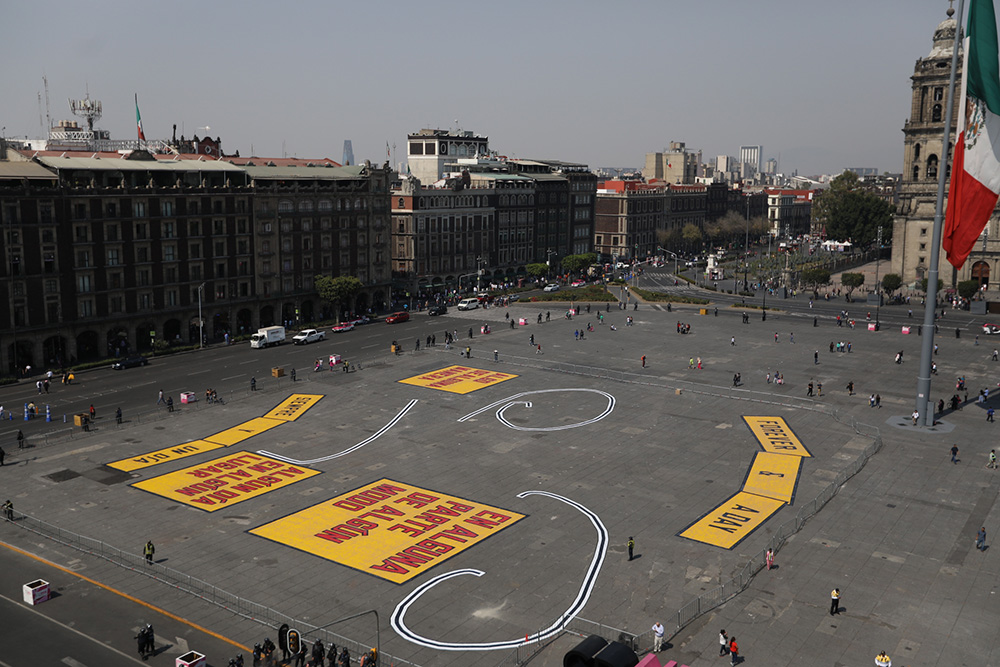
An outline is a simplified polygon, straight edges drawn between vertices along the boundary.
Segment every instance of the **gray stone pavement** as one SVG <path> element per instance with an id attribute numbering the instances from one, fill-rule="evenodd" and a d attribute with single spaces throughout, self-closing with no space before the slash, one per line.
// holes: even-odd
<path id="1" fill-rule="evenodd" d="M 661 658 L 696 665 L 716 660 L 719 627 L 738 637 L 747 664 L 863 664 L 884 648 L 898 664 L 990 664 L 997 645 L 990 549 L 981 553 L 972 546 L 978 526 L 999 530 L 996 513 L 997 476 L 984 465 L 992 440 L 983 409 L 973 404 L 943 419 L 952 430 L 932 433 L 898 426 L 912 409 L 920 338 L 886 325 L 879 333 L 811 324 L 811 317 L 774 313 L 743 326 L 739 309 L 722 309 L 717 318 L 682 305 L 672 313 L 644 303 L 638 311 L 606 313 L 606 325 L 597 325 L 596 312 L 564 320 L 565 305 L 514 304 L 511 308 L 470 311 L 448 319 L 428 319 L 427 333 L 477 326 L 473 341 L 398 356 L 386 366 L 305 379 L 294 390 L 326 397 L 299 419 L 228 448 L 118 476 L 106 475 L 108 462 L 201 438 L 264 414 L 292 392 L 291 385 L 125 432 L 12 454 L 1 471 L 5 491 L 19 511 L 137 554 L 150 538 L 162 564 L 317 626 L 373 608 L 380 613 L 382 651 L 422 665 L 497 665 L 510 651 L 441 650 L 417 645 L 393 632 L 387 621 L 397 604 L 432 577 L 464 567 L 482 570 L 482 577 L 456 577 L 425 591 L 405 615 L 409 629 L 432 640 L 456 644 L 513 640 L 550 625 L 571 606 L 591 563 L 599 534 L 585 514 L 549 497 L 516 495 L 538 489 L 570 499 L 595 513 L 608 531 L 607 555 L 581 617 L 641 635 L 658 619 L 673 631 L 677 609 L 735 574 L 768 544 L 774 530 L 820 492 L 870 441 L 850 427 L 853 419 L 881 429 L 883 450 L 776 554 L 777 569 L 760 574 L 746 591 L 681 630 Z M 383 478 L 523 514 L 527 517 L 400 585 L 255 535 L 247 531 Z M 728 551 L 678 537 L 677 533 L 738 491 L 758 444 L 742 421 L 744 415 L 783 416 L 814 457 L 804 461 L 795 499 L 736 547 Z M 230 454 L 265 450 L 295 459 L 320 459 L 358 444 L 386 425 L 413 398 L 419 403 L 380 437 L 342 457 L 307 466 L 323 473 L 210 514 L 127 485 Z M 1 524 L 0 539 L 81 571 L 249 646 L 272 632 L 122 568 Z M 1000 365 L 990 362 L 991 343 L 942 336 L 933 396 L 950 397 L 956 375 L 966 375 L 970 388 L 995 386 Z M 516 374 L 515 378 L 462 396 L 397 381 L 455 364 Z M 614 411 L 599 421 L 573 428 L 605 411 L 607 398 L 591 391 L 537 393 L 497 417 L 497 406 L 461 423 L 458 418 L 517 394 L 552 389 L 600 390 L 615 397 Z M 343 635 L 374 645 L 372 622 L 364 618 L 337 626 Z M 534 664 L 557 665 L 572 639 L 562 638 L 542 651 Z M 840 616 L 828 616 L 830 590 L 838 585 L 844 594 Z M 852 353 L 829 353 L 829 341 L 851 340 Z M 505 326 L 505 312 L 533 323 L 513 331 Z M 806 398 L 808 381 L 823 382 L 823 397 Z M 634 534 L 638 559 L 629 563 L 624 544 Z M 596 329 L 579 342 L 572 333 L 590 321 Z M 951 465 L 948 450 L 958 441 L 963 461 Z M 765 373 L 782 372 L 785 385 L 766 384 Z M 534 325 L 538 309 L 551 311 L 552 322 Z M 675 334 L 676 321 L 691 323 L 691 335 Z M 882 409 L 868 408 L 870 393 L 880 393 Z M 702 357 L 704 370 L 688 370 L 690 357 Z M 544 348 L 539 356 L 527 343 L 531 333 Z M 491 322 L 494 334 L 478 335 L 481 321 Z M 735 372 L 742 373 L 744 387 L 731 388 Z M 846 382 L 854 381 L 856 396 L 847 397 Z M 884 322 L 901 311 L 883 308 Z M 473 359 L 458 357 L 470 343 Z M 892 363 L 901 348 L 907 362 Z"/>

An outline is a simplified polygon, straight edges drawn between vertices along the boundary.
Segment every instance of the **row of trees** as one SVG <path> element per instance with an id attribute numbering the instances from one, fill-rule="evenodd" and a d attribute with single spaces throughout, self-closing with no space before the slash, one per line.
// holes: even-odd
<path id="1" fill-rule="evenodd" d="M 829 188 L 818 195 L 812 205 L 813 228 L 824 229 L 828 239 L 849 240 L 857 247 L 864 248 L 876 241 L 879 227 L 883 230 L 882 235 L 883 245 L 892 240 L 892 220 L 896 207 L 867 189 L 854 172 L 846 171 L 832 179 Z"/>
<path id="2" fill-rule="evenodd" d="M 703 229 L 692 223 L 688 223 L 679 229 L 657 230 L 657 241 L 660 246 L 670 250 L 687 252 L 700 250 L 706 243 L 715 246 L 732 244 L 738 247 L 743 245 L 748 234 L 754 241 L 770 230 L 767 220 L 762 217 L 751 218 L 748 222 L 744 217 L 733 211 L 730 211 L 718 219 L 705 222 Z"/>

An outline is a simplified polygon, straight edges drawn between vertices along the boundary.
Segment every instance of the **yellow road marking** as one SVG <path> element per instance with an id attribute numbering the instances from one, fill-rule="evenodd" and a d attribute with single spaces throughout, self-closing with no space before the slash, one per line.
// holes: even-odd
<path id="1" fill-rule="evenodd" d="M 382 479 L 249 531 L 253 534 L 396 583 L 401 584 L 523 519 L 525 515 L 477 502 L 386 479 Z"/>
<path id="2" fill-rule="evenodd" d="M 106 464 L 110 467 L 126 472 L 131 472 L 169 461 L 183 458 L 222 447 L 222 445 L 202 440 L 197 440 L 188 443 L 167 448 Z"/>
<path id="3" fill-rule="evenodd" d="M 440 369 L 398 381 L 402 383 L 459 394 L 465 394 L 518 377 L 516 375 L 456 365 Z"/>
<path id="4" fill-rule="evenodd" d="M 755 456 L 743 485 L 742 490 L 746 492 L 775 499 L 792 505 L 802 461 L 802 457 L 764 452 L 758 452 Z"/>
<path id="5" fill-rule="evenodd" d="M 805 457 L 811 457 L 811 455 L 783 418 L 770 416 L 743 416 L 744 420 L 765 451 L 780 454 L 784 454 Z"/>
<path id="6" fill-rule="evenodd" d="M 785 504 L 781 501 L 740 491 L 725 502 L 709 512 L 678 534 L 682 537 L 727 549 L 732 549 L 781 508 Z"/>

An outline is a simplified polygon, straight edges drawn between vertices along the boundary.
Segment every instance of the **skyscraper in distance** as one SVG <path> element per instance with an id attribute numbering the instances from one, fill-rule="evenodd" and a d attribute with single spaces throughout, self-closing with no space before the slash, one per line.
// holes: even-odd
<path id="1" fill-rule="evenodd" d="M 348 139 L 344 141 L 343 149 L 342 164 L 344 166 L 351 165 L 355 163 L 352 145 L 352 141 Z"/>

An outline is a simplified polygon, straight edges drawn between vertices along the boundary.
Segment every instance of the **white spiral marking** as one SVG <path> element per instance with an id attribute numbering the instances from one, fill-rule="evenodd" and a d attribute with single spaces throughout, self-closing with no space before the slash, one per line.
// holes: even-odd
<path id="1" fill-rule="evenodd" d="M 337 453 L 323 457 L 307 460 L 300 460 L 269 452 L 265 450 L 258 450 L 258 453 L 264 455 L 293 464 L 304 465 L 318 463 L 339 458 L 357 450 L 375 440 L 385 433 L 397 423 L 419 400 L 413 399 L 394 417 L 384 426 L 372 435 L 349 448 Z"/>
<path id="2" fill-rule="evenodd" d="M 585 606 L 596 584 L 597 577 L 606 556 L 609 539 L 607 530 L 596 513 L 568 498 L 544 491 L 529 491 L 518 494 L 518 499 L 533 495 L 539 495 L 555 499 L 570 505 L 588 517 L 596 529 L 598 537 L 593 557 L 577 596 L 567 610 L 550 626 L 530 636 L 513 640 L 490 642 L 466 643 L 437 641 L 418 634 L 407 627 L 404 620 L 406 612 L 422 595 L 439 583 L 451 578 L 463 575 L 483 576 L 483 571 L 469 568 L 454 571 L 439 575 L 419 586 L 398 604 L 392 615 L 391 625 L 400 636 L 413 643 L 430 648 L 452 651 L 483 651 L 513 648 L 533 642 L 542 641 L 559 633 Z"/>
<path id="3" fill-rule="evenodd" d="M 464 422 L 481 413 L 499 407 L 496 412 L 496 416 L 499 421 L 509 428 L 522 431 L 545 432 L 572 429 L 592 424 L 605 418 L 614 410 L 616 400 L 613 395 L 600 390 L 585 388 L 563 388 L 522 392 L 490 404 L 458 419 L 457 422 Z M 538 394 L 559 392 L 582 392 L 595 393 L 605 397 L 608 403 L 604 411 L 592 419 L 571 424 L 549 427 L 523 427 L 513 424 L 504 417 L 504 412 L 514 405 L 523 405 L 529 409 L 533 404 L 529 401 L 518 401 L 521 397 Z"/>

